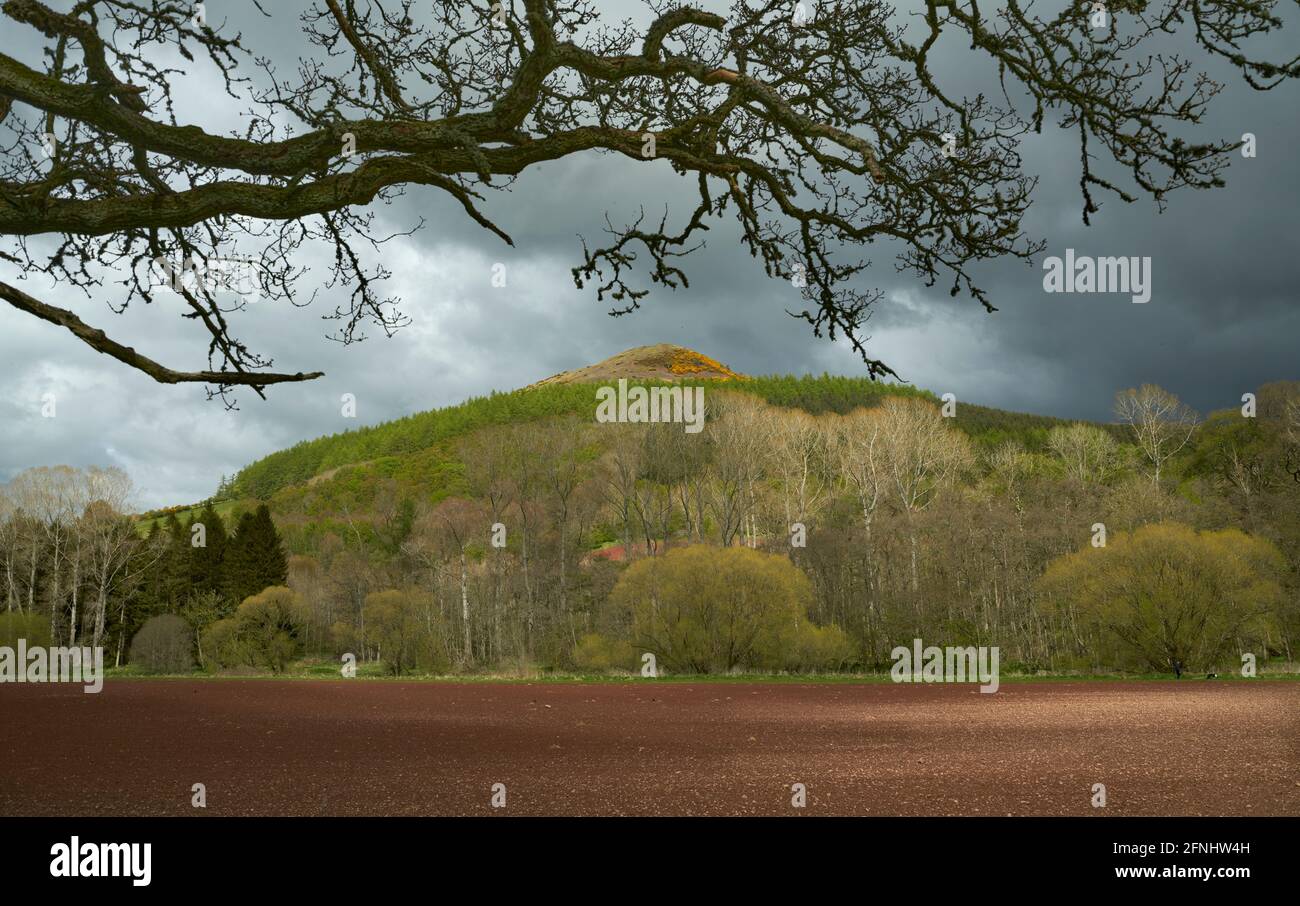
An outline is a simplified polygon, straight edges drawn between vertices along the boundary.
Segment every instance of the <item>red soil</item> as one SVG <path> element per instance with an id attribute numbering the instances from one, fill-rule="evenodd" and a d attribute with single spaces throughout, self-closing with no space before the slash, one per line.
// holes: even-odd
<path id="1" fill-rule="evenodd" d="M 0 685 L 0 815 L 530 815 L 539 814 L 1300 815 L 1300 684 L 1280 682 L 1082 683 L 1004 684 L 996 695 L 979 694 L 974 686 L 674 684 L 640 683 L 575 685 L 350 681 L 109 681 L 97 696 L 70 685 Z M 1090 803 L 1093 783 L 1106 784 L 1108 805 L 1094 810 Z M 807 785 L 807 809 L 791 809 L 793 783 Z M 190 806 L 194 783 L 206 784 L 207 810 Z M 494 783 L 507 787 L 506 808 L 489 806 Z"/>

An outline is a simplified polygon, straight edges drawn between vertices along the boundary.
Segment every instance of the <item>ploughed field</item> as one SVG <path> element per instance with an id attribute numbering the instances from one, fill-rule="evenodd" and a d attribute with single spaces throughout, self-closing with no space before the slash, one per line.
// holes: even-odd
<path id="1" fill-rule="evenodd" d="M 0 815 L 1059 815 L 1300 815 L 1300 682 L 1004 683 L 996 694 L 980 694 L 974 685 L 653 683 L 545 684 L 273 680 L 107 680 L 101 694 L 84 694 L 80 685 L 0 685 Z M 190 804 L 196 782 L 206 785 L 207 809 Z M 793 808 L 791 785 L 806 786 L 806 808 Z M 1092 807 L 1093 784 L 1106 785 L 1106 807 Z M 492 808 L 494 784 L 505 784 L 505 808 Z"/>

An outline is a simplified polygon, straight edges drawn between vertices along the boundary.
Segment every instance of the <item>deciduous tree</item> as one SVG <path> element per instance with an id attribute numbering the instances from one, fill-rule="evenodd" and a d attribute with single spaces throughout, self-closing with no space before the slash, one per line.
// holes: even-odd
<path id="1" fill-rule="evenodd" d="M 1186 671 L 1217 666 L 1219 658 L 1241 641 L 1262 642 L 1282 594 L 1277 580 L 1286 565 L 1271 543 L 1234 529 L 1200 532 L 1179 523 L 1159 523 L 1112 536 L 1105 547 L 1086 546 L 1051 563 L 1039 584 L 1050 606 L 1077 608 L 1080 619 L 1097 627 L 1140 665 L 1181 676 Z"/>
<path id="2" fill-rule="evenodd" d="M 1116 395 L 1115 410 L 1117 417 L 1131 428 L 1138 447 L 1151 465 L 1151 478 L 1154 483 L 1159 484 L 1164 466 L 1187 445 L 1197 425 L 1198 417 L 1195 411 L 1181 402 L 1177 396 L 1154 384 L 1144 384 L 1139 388 L 1122 391 Z"/>

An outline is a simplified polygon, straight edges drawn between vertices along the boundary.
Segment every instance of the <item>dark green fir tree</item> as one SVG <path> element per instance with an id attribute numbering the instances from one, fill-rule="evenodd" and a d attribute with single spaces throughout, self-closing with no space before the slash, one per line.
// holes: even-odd
<path id="1" fill-rule="evenodd" d="M 246 512 L 239 519 L 237 531 L 226 546 L 224 577 L 227 594 L 237 603 L 271 586 L 285 585 L 288 573 L 287 558 L 281 537 L 275 526 L 267 506 L 263 503 L 253 512 Z"/>

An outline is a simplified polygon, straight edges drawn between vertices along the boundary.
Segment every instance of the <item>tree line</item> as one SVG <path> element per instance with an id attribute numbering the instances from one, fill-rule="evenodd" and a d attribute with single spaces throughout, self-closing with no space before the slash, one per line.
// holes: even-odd
<path id="1" fill-rule="evenodd" d="M 186 620 L 185 644 L 200 647 L 200 633 L 216 621 L 232 614 L 243 600 L 271 586 L 283 585 L 287 578 L 287 555 L 267 505 L 243 511 L 232 532 L 210 502 L 194 518 L 183 521 L 174 514 L 153 523 L 147 534 L 131 515 L 132 481 L 122 470 L 59 466 L 28 469 L 0 488 L 0 577 L 3 581 L 5 637 L 27 637 L 31 643 L 105 646 L 117 666 L 125 662 L 131 641 L 147 620 L 164 614 Z"/>
<path id="2" fill-rule="evenodd" d="M 689 546 L 708 549 L 691 560 L 704 574 L 684 584 L 708 588 L 707 573 L 724 570 L 724 551 L 739 547 L 782 557 L 810 584 L 800 617 L 821 639 L 786 640 L 783 658 L 756 651 L 753 663 L 784 669 L 881 669 L 894 646 L 919 636 L 936 644 L 998 644 L 1010 669 L 1179 672 L 1244 653 L 1291 658 L 1300 619 L 1294 600 L 1300 549 L 1297 385 L 1279 384 L 1260 389 L 1257 413 L 1219 412 L 1204 421 L 1159 387 L 1135 388 L 1116 397 L 1117 426 L 1055 422 L 1035 445 L 1016 437 L 985 444 L 925 397 L 885 394 L 874 407 L 816 413 L 767 404 L 743 387 L 710 389 L 705 431 L 691 436 L 678 425 L 593 424 L 576 414 L 484 427 L 432 450 L 428 483 L 412 485 L 370 469 L 343 470 L 329 481 L 287 490 L 275 498 L 290 549 L 289 585 L 303 601 L 304 647 L 333 658 L 349 651 L 396 669 L 457 670 L 635 668 L 637 655 L 657 648 L 626 589 L 631 568 Z M 1068 560 L 1097 569 L 1167 577 L 1172 586 L 1144 589 L 1132 584 L 1128 611 L 1116 611 L 1114 595 L 1086 596 L 1084 582 L 1054 582 Z M 1213 596 L 1169 595 L 1195 562 Z M 709 637 L 709 614 L 694 612 L 684 622 Z M 1241 583 L 1232 577 L 1239 562 L 1251 564 Z M 1148 553 L 1145 567 L 1121 553 Z M 1172 638 L 1161 634 L 1165 623 L 1180 627 Z"/>
<path id="3" fill-rule="evenodd" d="M 1251 657 L 1294 660 L 1300 533 L 1300 384 L 1261 387 L 1242 407 L 1201 418 L 1164 389 L 1147 385 L 1117 395 L 1115 427 L 1059 422 L 996 441 L 961 428 L 962 413 L 922 394 L 882 394 L 873 406 L 809 411 L 771 404 L 742 385 L 709 388 L 705 430 L 690 435 L 674 424 L 597 424 L 572 412 L 478 427 L 422 450 L 417 480 L 383 462 L 281 490 L 266 504 L 210 503 L 190 517 L 157 519 L 144 534 L 124 516 L 125 476 L 110 470 L 36 469 L 22 474 L 0 492 L 0 552 L 7 612 L 41 616 L 52 637 L 108 639 L 121 663 L 128 644 L 152 616 L 178 615 L 190 654 L 207 668 L 281 670 L 303 655 L 337 664 L 347 654 L 390 671 L 635 670 L 648 652 L 667 670 L 881 670 L 897 644 L 998 645 L 1004 669 L 1183 672 Z M 149 636 L 141 652 L 179 647 Z M 230 532 L 218 510 L 240 515 Z"/>

